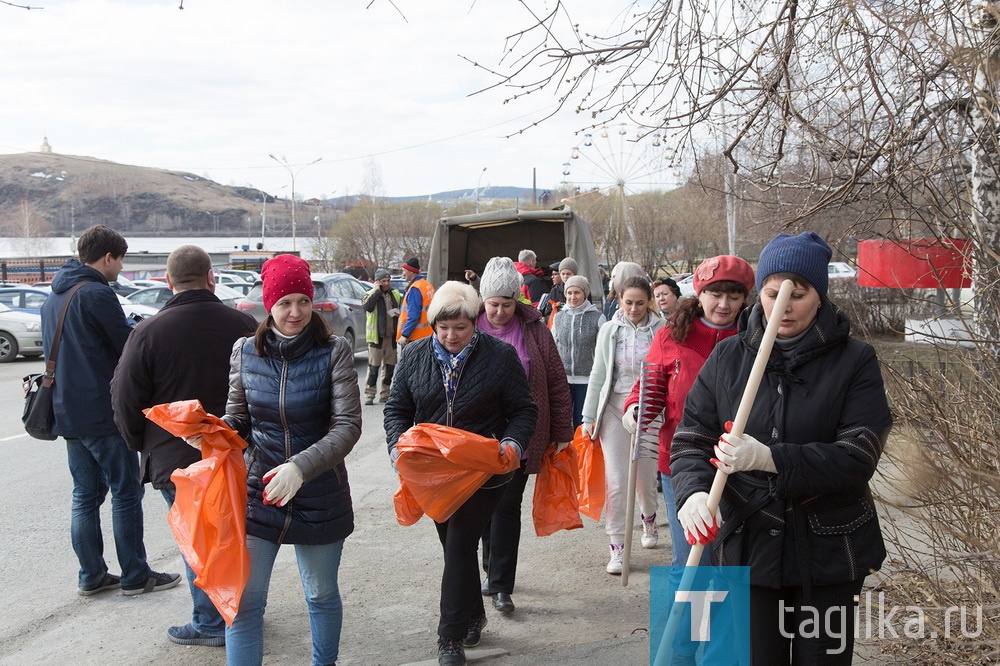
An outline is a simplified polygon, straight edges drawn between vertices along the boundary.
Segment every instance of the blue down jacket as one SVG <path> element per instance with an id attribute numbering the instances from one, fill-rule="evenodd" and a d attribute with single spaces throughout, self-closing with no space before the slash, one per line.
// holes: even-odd
<path id="1" fill-rule="evenodd" d="M 354 531 L 354 518 L 345 458 L 361 436 L 360 395 L 352 351 L 344 339 L 332 336 L 328 346 L 315 345 L 308 331 L 291 339 L 279 339 L 269 330 L 266 342 L 267 356 L 261 357 L 256 352 L 253 338 L 242 338 L 235 343 L 231 360 L 229 397 L 224 420 L 248 440 L 248 480 L 247 533 L 276 543 L 325 544 L 342 540 Z M 263 504 L 263 475 L 286 461 L 294 462 L 303 473 L 304 483 L 294 498 L 282 507 Z"/>

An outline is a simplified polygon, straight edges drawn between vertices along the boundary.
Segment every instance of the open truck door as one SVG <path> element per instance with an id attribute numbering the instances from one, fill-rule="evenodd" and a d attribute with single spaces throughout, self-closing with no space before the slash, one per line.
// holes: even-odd
<path id="1" fill-rule="evenodd" d="M 464 281 L 465 270 L 470 269 L 481 275 L 489 259 L 495 256 L 505 256 L 515 260 L 522 249 L 530 249 L 537 254 L 537 266 L 546 271 L 549 265 L 570 256 L 578 263 L 580 274 L 588 278 L 591 286 L 591 300 L 600 307 L 603 303 L 603 293 L 594 241 L 588 223 L 564 205 L 552 210 L 532 210 L 508 209 L 483 213 L 441 218 L 434 231 L 428 266 L 427 278 L 436 288 L 448 280 Z"/>

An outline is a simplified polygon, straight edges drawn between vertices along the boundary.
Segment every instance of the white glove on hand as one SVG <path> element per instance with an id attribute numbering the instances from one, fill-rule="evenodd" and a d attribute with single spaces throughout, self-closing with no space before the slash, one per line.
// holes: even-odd
<path id="1" fill-rule="evenodd" d="M 622 419 L 622 425 L 628 432 L 634 434 L 637 432 L 638 424 L 638 406 L 634 405 L 626 410 L 623 414 Z"/>
<path id="2" fill-rule="evenodd" d="M 201 451 L 204 439 L 202 435 L 194 435 L 190 437 L 183 438 L 185 442 L 190 446 L 200 451 Z"/>
<path id="3" fill-rule="evenodd" d="M 397 461 L 400 456 L 400 451 L 395 446 L 389 451 L 390 461 L 392 468 L 395 473 L 399 474 L 397 466 Z"/>
<path id="4" fill-rule="evenodd" d="M 565 450 L 569 446 L 570 442 L 566 441 L 568 442 L 557 442 L 556 445 L 556 453 L 560 453 Z"/>
<path id="5" fill-rule="evenodd" d="M 678 520 L 684 529 L 689 544 L 699 543 L 706 544 L 714 540 L 718 530 L 718 525 L 707 504 L 709 496 L 707 492 L 696 492 L 688 498 L 678 512 Z"/>
<path id="6" fill-rule="evenodd" d="M 388 310 L 387 311 L 387 315 L 390 317 L 397 317 L 400 313 L 400 309 L 398 308 L 392 308 Z"/>
<path id="7" fill-rule="evenodd" d="M 265 504 L 274 504 L 278 506 L 283 506 L 294 497 L 303 484 L 303 477 L 301 471 L 294 462 L 287 462 L 276 467 L 264 475 L 263 482 L 267 484 L 264 489 L 263 499 Z"/>
<path id="8" fill-rule="evenodd" d="M 523 451 L 520 445 L 515 441 L 511 439 L 505 439 L 500 442 L 500 449 L 502 454 L 504 447 L 509 447 L 515 452 L 517 461 L 521 459 L 523 454 Z"/>
<path id="9" fill-rule="evenodd" d="M 597 435 L 596 428 L 596 423 L 591 422 L 586 424 L 586 422 L 582 424 L 582 430 L 590 439 L 594 439 Z"/>
<path id="10" fill-rule="evenodd" d="M 728 474 L 741 471 L 750 471 L 759 470 L 772 473 L 777 473 L 770 448 L 752 436 L 745 434 L 741 436 L 726 433 L 721 436 L 719 442 L 715 447 L 715 454 L 718 461 L 715 466 Z"/>
<path id="11" fill-rule="evenodd" d="M 400 337 L 397 343 L 398 348 L 401 350 L 407 345 L 409 341 L 407 337 L 403 336 L 404 337 Z"/>

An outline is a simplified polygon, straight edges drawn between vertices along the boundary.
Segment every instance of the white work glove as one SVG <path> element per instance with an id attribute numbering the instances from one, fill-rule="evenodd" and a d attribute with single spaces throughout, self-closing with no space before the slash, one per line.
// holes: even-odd
<path id="1" fill-rule="evenodd" d="M 283 506 L 294 497 L 303 484 L 303 477 L 301 471 L 294 462 L 286 462 L 276 467 L 264 475 L 263 482 L 267 484 L 264 489 L 263 499 L 265 504 L 274 504 L 278 506 Z"/>
<path id="2" fill-rule="evenodd" d="M 395 473 L 399 474 L 397 466 L 397 461 L 400 456 L 400 451 L 395 446 L 389 451 L 390 461 L 392 468 Z"/>
<path id="3" fill-rule="evenodd" d="M 183 438 L 186 443 L 197 450 L 201 451 L 204 439 L 202 435 L 193 435 L 187 438 Z"/>
<path id="4" fill-rule="evenodd" d="M 594 439 L 597 434 L 596 427 L 596 423 L 592 422 L 586 422 L 582 424 L 582 432 L 587 435 L 590 439 Z"/>
<path id="5" fill-rule="evenodd" d="M 708 507 L 709 494 L 703 491 L 695 493 L 689 497 L 678 511 L 678 519 L 685 532 L 688 543 L 692 546 L 696 543 L 707 544 L 715 540 L 718 530 L 718 524 Z"/>
<path id="6" fill-rule="evenodd" d="M 622 425 L 629 433 L 636 434 L 638 427 L 638 406 L 636 404 L 630 408 L 626 409 L 622 417 Z"/>
<path id="7" fill-rule="evenodd" d="M 717 468 L 728 474 L 736 472 L 759 470 L 772 473 L 777 473 L 770 448 L 752 436 L 745 434 L 741 436 L 727 433 L 721 436 L 719 441 L 715 448 L 716 461 L 712 462 Z"/>
<path id="8" fill-rule="evenodd" d="M 515 457 L 518 461 L 522 458 L 523 452 L 522 448 L 515 440 L 511 439 L 505 439 L 500 442 L 500 449 L 502 454 L 504 447 L 510 448 L 516 453 Z"/>
<path id="9" fill-rule="evenodd" d="M 403 336 L 402 338 L 401 336 L 397 342 L 397 345 L 400 350 L 404 348 L 407 345 L 409 341 L 407 337 Z"/>
<path id="10" fill-rule="evenodd" d="M 398 308 L 392 308 L 388 310 L 387 311 L 387 315 L 390 317 L 397 317 L 400 313 L 400 309 Z"/>
<path id="11" fill-rule="evenodd" d="M 555 443 L 556 445 L 556 453 L 560 453 L 566 449 L 570 444 L 570 442 L 566 441 L 568 442 L 559 442 Z"/>

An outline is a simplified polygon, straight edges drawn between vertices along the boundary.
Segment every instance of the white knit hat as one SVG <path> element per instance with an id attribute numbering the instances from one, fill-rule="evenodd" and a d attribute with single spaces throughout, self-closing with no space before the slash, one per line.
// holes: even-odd
<path id="1" fill-rule="evenodd" d="M 493 257 L 488 262 L 480 279 L 480 294 L 483 300 L 493 297 L 517 298 L 522 286 L 522 278 L 511 259 L 506 257 Z"/>

